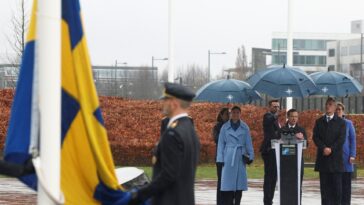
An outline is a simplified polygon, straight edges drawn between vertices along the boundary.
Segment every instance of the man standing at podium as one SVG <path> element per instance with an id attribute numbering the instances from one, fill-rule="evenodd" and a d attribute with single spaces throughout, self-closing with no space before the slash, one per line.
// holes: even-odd
<path id="1" fill-rule="evenodd" d="M 263 187 L 264 193 L 264 205 L 272 205 L 273 201 L 274 193 L 277 181 L 277 172 L 275 151 L 271 147 L 271 139 L 279 139 L 278 130 L 279 132 L 280 126 L 278 119 L 278 113 L 280 105 L 278 100 L 270 100 L 269 103 L 269 112 L 266 113 L 263 118 L 263 124 L 264 138 L 260 148 L 260 152 L 261 152 L 264 164 L 264 183 Z"/>
<path id="2" fill-rule="evenodd" d="M 345 141 L 346 128 L 345 121 L 336 115 L 335 116 L 336 104 L 335 99 L 329 97 L 326 102 L 325 109 L 326 107 L 326 114 L 318 119 L 317 118 L 313 132 L 313 139 L 317 147 L 317 155 L 315 167 L 315 171 L 319 172 L 320 179 L 321 201 L 321 205 L 340 205 L 342 198 L 342 173 L 344 172 L 343 159 L 343 145 Z"/>
<path id="3" fill-rule="evenodd" d="M 298 125 L 299 118 L 299 114 L 297 110 L 295 109 L 291 109 L 287 111 L 287 116 L 288 120 L 284 127 L 281 128 L 287 130 L 288 130 L 293 133 L 294 133 L 297 140 L 306 140 L 307 143 L 307 137 L 306 133 L 305 128 L 302 127 Z M 304 172 L 304 163 L 303 156 L 302 154 L 301 169 L 301 184 L 300 182 L 301 188 L 301 192 L 300 199 L 302 199 L 302 184 Z"/>

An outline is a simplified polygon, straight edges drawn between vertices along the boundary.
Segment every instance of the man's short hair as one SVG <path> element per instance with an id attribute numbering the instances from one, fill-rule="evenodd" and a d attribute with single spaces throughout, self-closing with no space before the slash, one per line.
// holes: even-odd
<path id="1" fill-rule="evenodd" d="M 235 110 L 239 110 L 237 111 L 241 112 L 241 108 L 238 106 L 234 106 L 231 110 L 231 111 Z"/>
<path id="2" fill-rule="evenodd" d="M 287 111 L 287 116 L 289 117 L 291 113 L 296 112 L 298 113 L 299 112 L 295 109 L 291 109 Z"/>
<path id="3" fill-rule="evenodd" d="M 277 102 L 278 104 L 279 100 L 277 99 L 273 99 L 269 101 L 268 104 L 270 106 L 271 106 L 273 102 Z"/>
<path id="4" fill-rule="evenodd" d="M 329 104 L 327 103 L 332 102 L 336 104 L 336 102 L 335 98 L 331 97 L 328 97 L 325 104 Z"/>
<path id="5" fill-rule="evenodd" d="M 341 110 L 345 110 L 345 105 L 343 103 L 339 102 L 338 101 L 337 106 L 339 106 L 343 109 Z"/>

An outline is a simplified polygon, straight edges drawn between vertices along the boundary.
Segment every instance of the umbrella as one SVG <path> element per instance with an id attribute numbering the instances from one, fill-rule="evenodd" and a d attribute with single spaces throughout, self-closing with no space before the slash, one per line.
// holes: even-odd
<path id="1" fill-rule="evenodd" d="M 216 102 L 227 103 L 231 102 L 232 103 L 243 103 L 261 99 L 260 94 L 256 91 L 252 90 L 251 86 L 246 82 L 233 79 L 225 79 L 223 80 L 219 80 L 211 82 L 205 85 L 198 90 L 196 96 L 195 100 L 198 101 Z"/>
<path id="2" fill-rule="evenodd" d="M 298 68 L 288 67 L 286 68 L 284 64 L 282 68 L 281 66 L 268 68 L 264 70 L 258 72 L 253 75 L 248 79 L 248 83 L 252 86 L 254 90 L 264 93 L 276 98 L 281 97 L 303 97 L 311 95 L 318 91 L 318 89 L 313 81 L 305 72 Z"/>
<path id="3" fill-rule="evenodd" d="M 351 76 L 347 74 L 334 71 L 330 71 L 326 72 L 320 72 L 312 73 L 310 76 L 314 81 L 319 89 L 319 91 L 315 94 L 320 94 L 324 95 L 335 96 L 339 97 L 340 96 L 347 96 L 350 94 L 358 94 L 362 92 L 363 86 L 355 79 Z"/>

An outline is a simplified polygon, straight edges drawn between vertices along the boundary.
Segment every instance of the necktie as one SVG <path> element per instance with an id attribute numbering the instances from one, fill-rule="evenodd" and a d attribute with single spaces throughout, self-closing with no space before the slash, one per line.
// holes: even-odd
<path id="1" fill-rule="evenodd" d="M 328 123 L 331 119 L 331 117 L 329 116 L 327 116 L 327 121 Z"/>

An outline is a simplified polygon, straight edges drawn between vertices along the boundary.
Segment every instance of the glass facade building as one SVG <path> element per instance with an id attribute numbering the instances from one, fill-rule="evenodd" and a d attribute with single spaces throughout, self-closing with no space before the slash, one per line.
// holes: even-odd
<path id="1" fill-rule="evenodd" d="M 293 42 L 294 53 L 293 60 L 293 66 L 317 66 L 322 67 L 326 66 L 326 52 L 327 49 L 326 44 L 328 40 L 301 39 L 300 39 L 294 39 Z M 286 63 L 286 59 L 287 41 L 286 39 L 272 39 L 272 64 L 276 64 L 280 65 Z M 320 51 L 325 52 L 325 54 L 300 54 L 300 51 Z"/>

